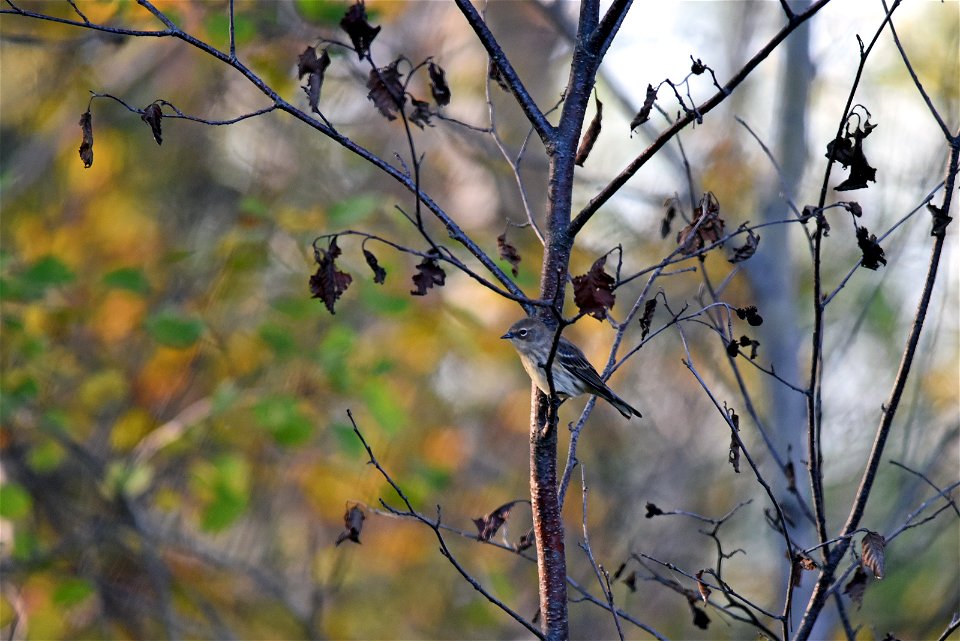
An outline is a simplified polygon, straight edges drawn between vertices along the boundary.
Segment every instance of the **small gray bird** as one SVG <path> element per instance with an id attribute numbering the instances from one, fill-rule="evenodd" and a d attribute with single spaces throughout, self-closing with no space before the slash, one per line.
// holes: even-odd
<path id="1" fill-rule="evenodd" d="M 586 393 L 594 394 L 610 403 L 628 420 L 633 415 L 641 418 L 642 414 L 618 396 L 606 385 L 578 347 L 561 335 L 552 364 L 554 390 L 559 398 L 564 399 Z M 539 389 L 546 394 L 550 393 L 545 367 L 552 347 L 554 332 L 538 319 L 530 317 L 517 321 L 501 338 L 510 340 L 520 356 L 523 367 Z"/>

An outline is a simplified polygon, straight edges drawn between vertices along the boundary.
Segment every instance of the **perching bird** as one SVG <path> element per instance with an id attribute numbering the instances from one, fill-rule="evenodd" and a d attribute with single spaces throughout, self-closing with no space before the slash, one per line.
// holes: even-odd
<path id="1" fill-rule="evenodd" d="M 564 399 L 586 393 L 594 394 L 610 403 L 628 420 L 633 415 L 641 418 L 642 414 L 618 396 L 606 385 L 578 347 L 561 335 L 552 364 L 554 390 L 559 398 Z M 530 317 L 517 321 L 501 338 L 510 340 L 520 356 L 523 367 L 540 390 L 549 395 L 549 385 L 545 368 L 552 346 L 555 332 L 538 319 Z"/>

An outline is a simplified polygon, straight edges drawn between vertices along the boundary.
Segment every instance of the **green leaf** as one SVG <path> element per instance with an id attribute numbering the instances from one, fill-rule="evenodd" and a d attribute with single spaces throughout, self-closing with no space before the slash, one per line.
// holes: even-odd
<path id="1" fill-rule="evenodd" d="M 53 255 L 47 255 L 37 260 L 16 277 L 0 279 L 0 291 L 5 299 L 23 301 L 35 300 L 42 297 L 48 288 L 67 284 L 75 280 L 75 274 L 67 265 Z"/>
<path id="2" fill-rule="evenodd" d="M 56 588 L 53 594 L 53 600 L 56 605 L 63 608 L 67 608 L 79 604 L 90 595 L 94 592 L 94 588 L 87 580 L 76 577 L 69 577 L 60 583 Z"/>
<path id="3" fill-rule="evenodd" d="M 359 195 L 341 201 L 332 205 L 328 211 L 329 221 L 336 226 L 349 226 L 365 219 L 377 210 L 381 202 L 379 197 L 368 195 Z"/>
<path id="4" fill-rule="evenodd" d="M 27 283 L 43 289 L 49 286 L 55 286 L 67 284 L 75 279 L 75 275 L 69 267 L 55 256 L 47 255 L 34 263 L 21 275 L 21 279 Z"/>
<path id="5" fill-rule="evenodd" d="M 254 406 L 254 416 L 259 423 L 270 432 L 274 439 L 279 445 L 288 446 L 295 446 L 306 442 L 311 436 L 313 432 L 313 423 L 299 410 L 297 398 L 287 396 L 274 396 L 263 399 Z"/>
<path id="6" fill-rule="evenodd" d="M 223 530 L 233 524 L 246 511 L 247 503 L 245 498 L 231 493 L 221 487 L 216 487 L 215 492 L 215 500 L 204 509 L 201 526 L 204 530 L 214 532 Z"/>
<path id="7" fill-rule="evenodd" d="M 172 311 L 164 311 L 147 319 L 145 324 L 147 331 L 153 339 L 162 345 L 174 348 L 188 348 L 198 341 L 204 330 L 204 326 L 200 320 L 187 318 Z"/>
<path id="8" fill-rule="evenodd" d="M 202 528 L 208 531 L 220 531 L 231 525 L 246 511 L 249 500 L 249 489 L 250 465 L 241 457 L 233 455 L 224 455 L 217 458 L 214 462 L 214 467 L 216 474 L 214 481 L 214 498 L 204 511 L 202 519 Z"/>
<path id="9" fill-rule="evenodd" d="M 0 486 L 0 517 L 12 520 L 17 520 L 24 517 L 29 514 L 32 506 L 32 499 L 28 492 L 20 485 L 16 483 L 8 483 Z"/>
<path id="10" fill-rule="evenodd" d="M 141 269 L 132 267 L 127 267 L 114 270 L 106 274 L 103 278 L 103 284 L 108 287 L 130 291 L 138 294 L 145 295 L 149 293 L 151 288 L 148 280 Z"/>
<path id="11" fill-rule="evenodd" d="M 339 422 L 331 425 L 330 428 L 337 442 L 338 450 L 345 455 L 351 458 L 359 457 L 363 453 L 364 449 L 362 444 L 353 429 L 351 425 Z"/>
<path id="12" fill-rule="evenodd" d="M 337 26 L 344 15 L 348 4 L 338 0 L 296 0 L 295 5 L 299 13 L 305 20 L 329 26 Z"/>
<path id="13" fill-rule="evenodd" d="M 269 263 L 267 244 L 265 240 L 255 239 L 257 240 L 248 240 L 235 243 L 231 246 L 229 255 L 226 261 L 226 268 L 239 271 L 259 270 L 265 267 Z"/>
<path id="14" fill-rule="evenodd" d="M 367 409 L 387 434 L 394 434 L 406 421 L 406 414 L 392 391 L 383 385 L 381 381 L 370 380 L 362 388 L 362 398 Z"/>
<path id="15" fill-rule="evenodd" d="M 49 472 L 57 468 L 66 457 L 66 453 L 63 447 L 57 442 L 53 440 L 45 440 L 31 448 L 27 456 L 27 462 L 31 469 L 38 473 L 42 473 Z"/>
<path id="16" fill-rule="evenodd" d="M 285 359 L 294 355 L 299 352 L 299 348 L 295 339 L 290 330 L 278 324 L 269 322 L 262 325 L 258 333 L 260 339 L 273 351 L 274 355 L 280 359 Z"/>
<path id="17" fill-rule="evenodd" d="M 315 302 L 308 297 L 304 296 L 299 296 L 295 297 L 289 297 L 279 298 L 271 303 L 271 307 L 278 312 L 293 319 L 301 320 L 310 318 L 320 316 L 320 312 Z"/>

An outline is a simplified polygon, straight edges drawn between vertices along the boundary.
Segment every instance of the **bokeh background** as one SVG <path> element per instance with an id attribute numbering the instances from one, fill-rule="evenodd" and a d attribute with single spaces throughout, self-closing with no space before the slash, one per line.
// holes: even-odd
<path id="1" fill-rule="evenodd" d="M 6 15 L 0 17 L 0 265 L 2 309 L 0 626 L 5 638 L 444 638 L 516 638 L 524 632 L 476 593 L 438 553 L 435 535 L 422 525 L 373 513 L 381 497 L 396 505 L 396 495 L 369 464 L 346 416 L 349 408 L 380 461 L 420 510 L 462 530 L 504 502 L 527 497 L 529 384 L 511 348 L 498 338 L 523 311 L 449 268 L 446 285 L 421 298 L 410 296 L 416 260 L 371 243 L 388 277 L 375 285 L 356 239 L 342 238 L 340 264 L 354 279 L 332 316 L 307 290 L 315 236 L 356 228 L 423 250 L 425 244 L 395 208 L 413 209 L 412 199 L 381 173 L 289 116 L 271 114 L 221 128 L 166 118 L 162 147 L 139 117 L 106 98 L 93 101 L 94 164 L 86 170 L 78 156 L 80 118 L 92 91 L 111 93 L 140 108 L 161 97 L 188 114 L 223 120 L 270 104 L 243 77 L 197 50 L 172 39 L 122 38 Z M 790 218 L 787 196 L 800 206 L 817 202 L 825 158 L 858 62 L 857 34 L 869 41 L 883 17 L 881 4 L 837 2 L 815 17 L 798 50 L 778 49 L 724 105 L 682 136 L 690 180 L 677 145 L 668 147 L 603 208 L 581 235 L 570 269 L 582 274 L 600 254 L 622 244 L 624 276 L 652 266 L 675 247 L 675 231 L 661 238 L 664 200 L 676 194 L 686 211 L 703 190 L 715 193 L 727 225 Z M 724 562 L 724 579 L 758 604 L 779 612 L 785 581 L 781 539 L 764 520 L 765 496 L 748 470 L 736 475 L 727 461 L 729 430 L 685 366 L 679 334 L 668 329 L 616 372 L 611 385 L 645 415 L 628 423 L 606 405 L 596 408 L 578 446 L 590 486 L 588 522 L 594 554 L 611 572 L 636 551 L 693 571 L 716 566 L 716 548 L 692 518 L 644 518 L 646 502 L 716 518 L 749 500 L 719 531 L 726 551 L 743 550 Z M 930 245 L 928 216 L 923 210 L 885 240 L 886 268 L 856 272 L 828 308 L 823 412 L 828 525 L 836 532 L 846 517 L 912 319 Z M 628 127 L 649 83 L 686 76 L 692 55 L 710 65 L 723 83 L 783 24 L 779 2 L 678 2 L 634 7 L 597 89 L 605 105 L 602 136 L 578 178 L 577 201 L 584 204 L 665 125 L 660 116 L 631 136 Z M 934 492 L 922 479 L 886 462 L 896 459 L 943 487 L 958 477 L 958 273 L 954 223 L 907 397 L 896 420 L 864 526 L 888 534 Z M 942 178 L 947 149 L 886 32 L 871 54 L 857 98 L 878 126 L 865 145 L 879 178 L 869 189 L 836 197 L 860 201 L 866 226 L 878 235 L 918 205 Z M 454 98 L 443 114 L 484 129 L 494 119 L 506 147 L 515 156 L 529 132 L 511 98 L 486 82 L 486 55 L 452 3 L 369 1 L 370 22 L 384 26 L 372 49 L 381 66 L 402 54 L 415 63 L 430 56 L 445 68 Z M 936 638 L 960 606 L 960 526 L 949 509 L 887 547 L 887 578 L 869 583 L 862 606 L 848 609 L 859 638 Z M 414 134 L 428 192 L 492 256 L 508 221 L 525 220 L 515 179 L 489 134 L 437 119 Z M 724 298 L 734 305 L 757 304 L 768 322 L 756 332 L 760 361 L 802 386 L 808 365 L 811 285 L 806 239 L 798 225 L 761 231 L 760 251 L 725 285 Z M 283 96 L 307 108 L 296 75 L 297 55 L 320 37 L 347 40 L 337 26 L 346 3 L 300 0 L 236 3 L 238 55 Z M 486 17 L 539 105 L 552 106 L 566 80 L 573 3 L 492 2 Z M 954 131 L 958 122 L 957 3 L 908 3 L 897 15 L 898 30 L 924 85 Z M 409 154 L 401 124 L 384 120 L 366 97 L 366 68 L 333 46 L 320 106 L 337 128 L 389 161 Z M 709 629 L 694 628 L 689 603 L 635 565 L 637 590 L 616 582 L 617 604 L 673 639 L 753 638 L 756 632 L 711 608 Z M 452 534 L 447 542 L 469 571 L 503 601 L 530 618 L 538 608 L 535 563 Z M 805 493 L 803 398 L 744 365 L 745 383 L 782 455 L 789 444 Z M 720 341 L 702 326 L 685 329 L 694 363 L 718 397 L 747 414 Z M 155 3 L 189 33 L 226 49 L 226 1 Z M 825 288 L 831 292 L 860 258 L 848 214 L 830 209 L 833 231 L 825 242 Z M 599 595 L 595 578 L 577 543 L 582 538 L 579 484 L 574 483 L 565 509 L 570 575 Z M 148 30 L 161 25 L 134 2 L 78 2 L 88 19 Z M 531 139 L 520 172 L 536 217 L 545 210 L 546 159 L 541 146 Z M 571 602 L 571 635 L 580 639 L 616 636 L 610 615 L 590 603 Z M 542 252 L 530 229 L 508 228 L 508 237 L 522 255 L 517 283 L 533 296 Z M 598 365 L 606 361 L 614 331 L 587 317 L 568 331 Z M 698 305 L 700 274 L 684 270 L 657 281 L 675 308 Z M 751 420 L 742 435 L 768 478 L 781 490 L 784 483 Z M 367 510 L 360 544 L 335 545 L 347 507 Z M 793 176 L 788 194 L 759 144 L 734 117 L 743 119 Z M 529 509 L 515 507 L 502 537 L 514 544 L 529 526 Z M 614 315 L 622 319 L 646 280 L 640 278 L 618 290 Z M 714 284 L 732 272 L 723 251 L 705 261 Z M 41 2 L 21 5 L 69 18 L 70 6 Z M 564 404 L 560 424 L 577 420 L 582 399 Z M 699 101 L 713 93 L 703 75 L 689 87 Z M 836 614 L 826 614 L 823 634 L 840 637 Z M 658 103 L 672 116 L 678 107 L 665 86 Z M 414 95 L 428 95 L 425 73 L 410 85 Z M 695 589 L 687 577 L 658 568 L 666 578 Z M 640 343 L 638 326 L 627 333 L 626 349 Z M 670 318 L 660 307 L 654 328 Z M 649 638 L 628 625 L 629 638 Z"/>

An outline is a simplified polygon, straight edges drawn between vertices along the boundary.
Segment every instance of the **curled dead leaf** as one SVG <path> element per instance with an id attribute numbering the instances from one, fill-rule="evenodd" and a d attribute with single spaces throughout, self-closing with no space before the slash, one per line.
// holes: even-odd
<path id="1" fill-rule="evenodd" d="M 149 124 L 154 137 L 158 145 L 162 144 L 162 134 L 161 123 L 163 116 L 161 108 L 159 104 L 155 102 L 145 108 L 141 118 L 145 123 Z"/>
<path id="2" fill-rule="evenodd" d="M 606 255 L 597 259 L 586 274 L 578 275 L 573 278 L 574 298 L 575 303 L 581 312 L 602 320 L 607 310 L 613 308 L 615 301 L 614 287 L 615 279 L 604 271 Z"/>
<path id="3" fill-rule="evenodd" d="M 93 162 L 93 143 L 92 120 L 92 113 L 88 110 L 81 115 L 79 123 L 82 130 L 82 141 L 79 150 L 79 154 L 84 164 L 85 169 L 91 167 Z"/>

